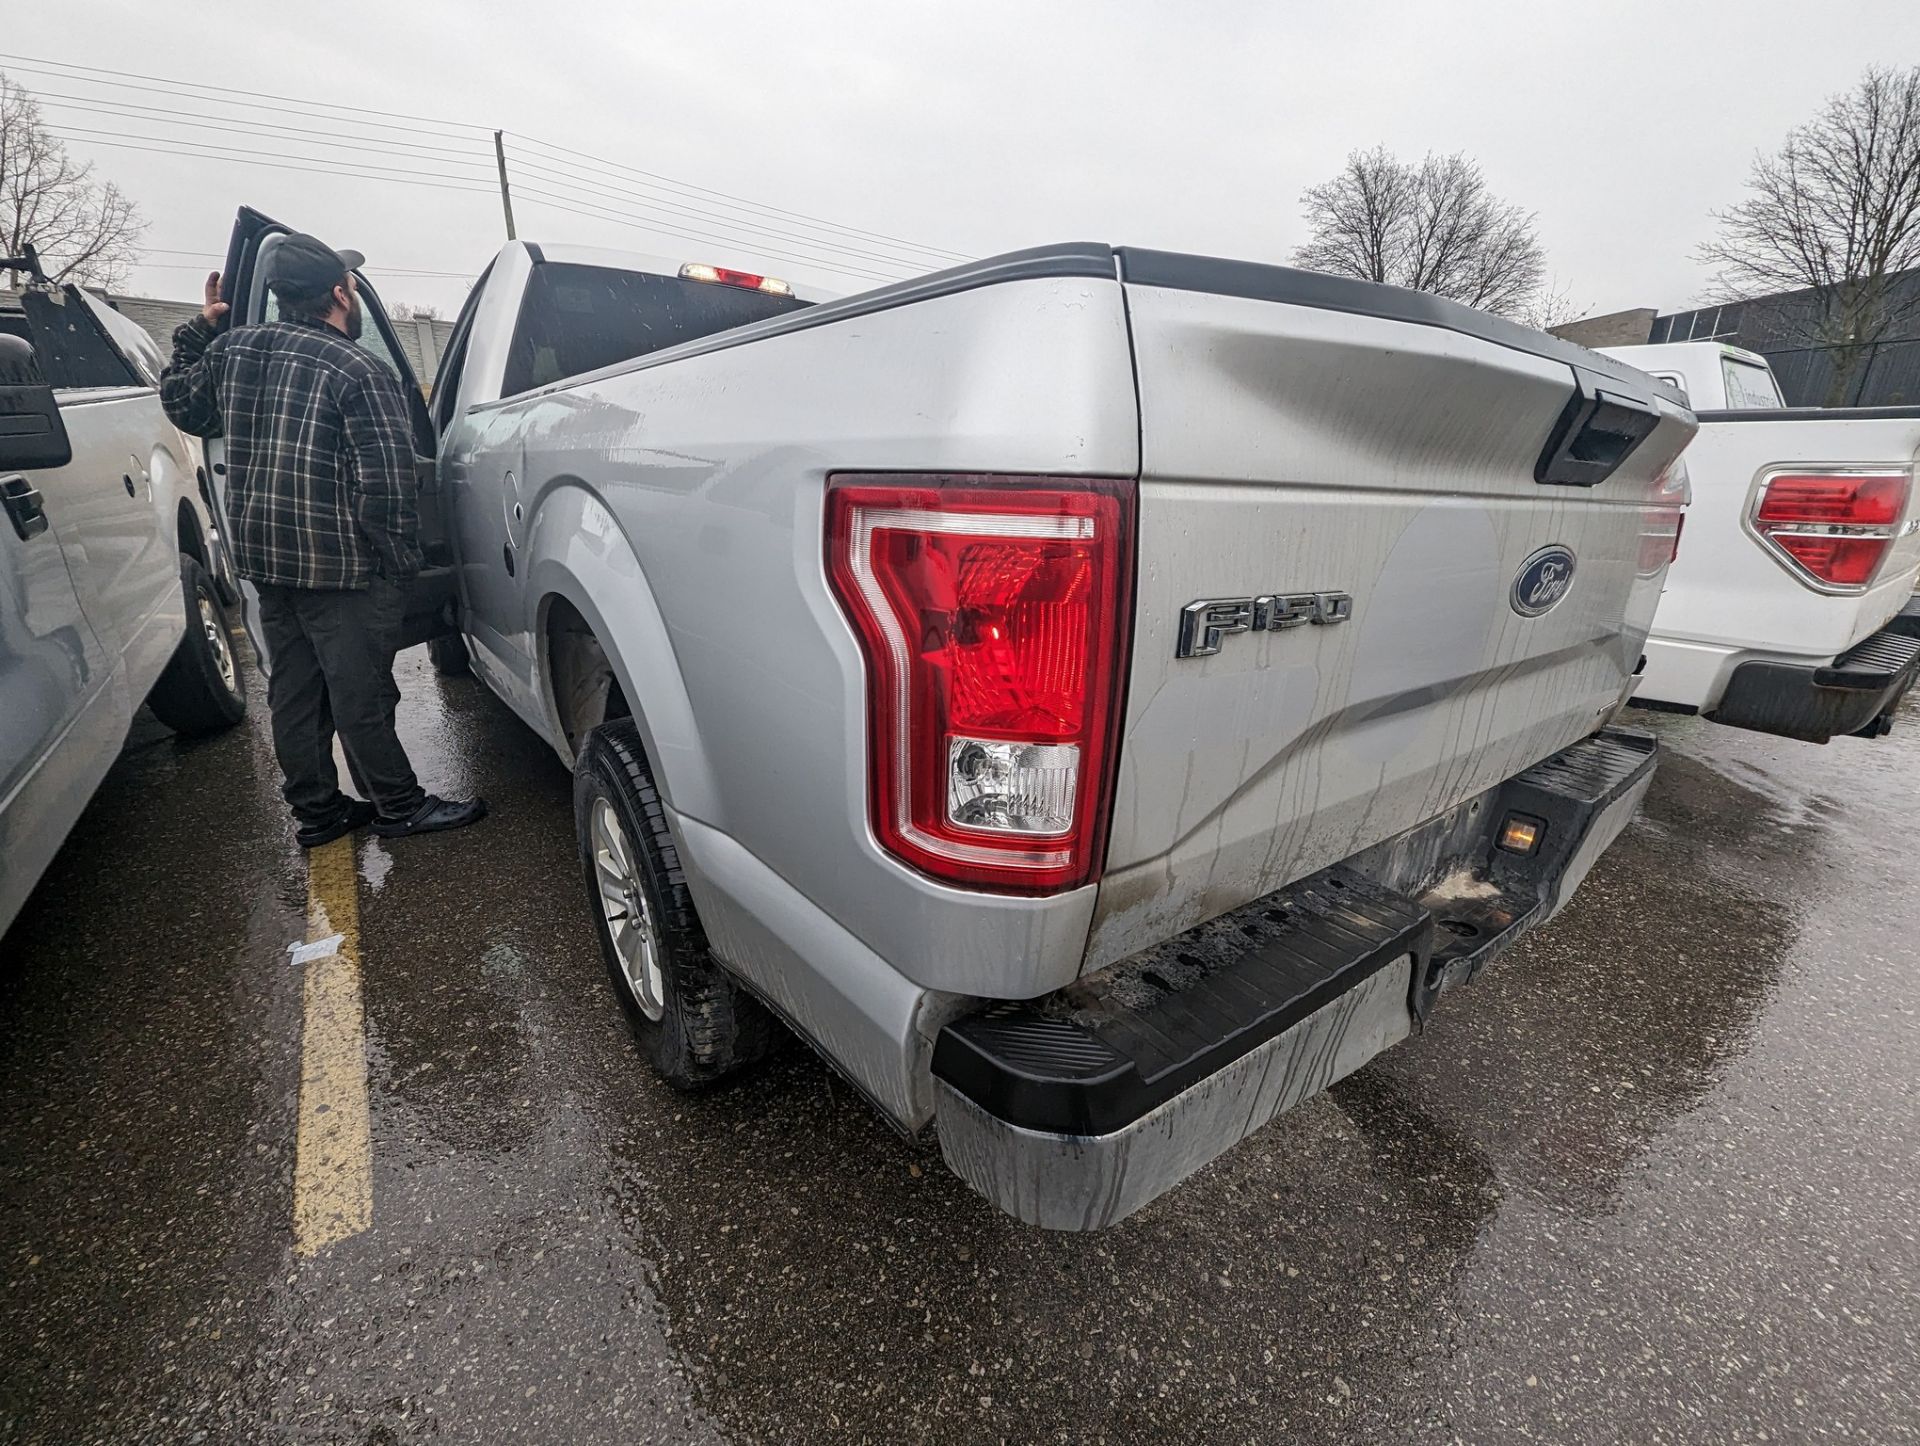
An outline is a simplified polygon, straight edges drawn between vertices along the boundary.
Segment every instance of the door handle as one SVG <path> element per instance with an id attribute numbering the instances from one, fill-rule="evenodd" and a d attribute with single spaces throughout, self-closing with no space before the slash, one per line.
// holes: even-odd
<path id="1" fill-rule="evenodd" d="M 32 486 L 24 476 L 14 476 L 0 479 L 0 504 L 5 508 L 16 534 L 24 541 L 46 532 L 49 524 L 44 511 L 44 500 L 42 494 Z"/>

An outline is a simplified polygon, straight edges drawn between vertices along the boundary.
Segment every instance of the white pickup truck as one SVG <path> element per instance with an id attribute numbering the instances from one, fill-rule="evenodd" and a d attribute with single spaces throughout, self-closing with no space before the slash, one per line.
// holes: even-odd
<path id="1" fill-rule="evenodd" d="M 245 686 L 228 636 L 227 601 L 236 597 L 218 531 L 201 490 L 199 444 L 173 427 L 161 410 L 157 389 L 163 358 L 141 328 L 80 288 L 47 282 L 32 255 L 0 259 L 0 279 L 16 269 L 28 278 L 20 291 L 0 299 L 0 934 L 4 934 L 119 754 L 142 702 L 177 731 L 197 735 L 232 726 L 245 714 Z"/>
<path id="2" fill-rule="evenodd" d="M 756 1058 L 780 1016 L 905 1130 L 934 1127 L 951 1168 L 1002 1208 L 1043 1227 L 1090 1229 L 1126 1216 L 1286 1109 L 1410 1033 L 1436 999 L 1561 905 L 1635 809 L 1655 763 L 1651 737 L 1604 726 L 1633 683 L 1681 504 L 1667 471 L 1695 428 L 1676 396 L 1627 366 L 1433 297 L 1278 268 L 1090 244 L 1039 248 L 819 306 L 758 275 L 515 241 L 498 253 L 459 317 L 422 423 L 431 570 L 416 611 L 445 667 L 465 662 L 573 768 L 585 895 L 616 986 L 651 1063 L 681 1085 L 713 1079 Z M 245 212 L 229 249 L 227 295 L 241 321 L 263 316 L 278 224 Z"/>
<path id="3" fill-rule="evenodd" d="M 1702 715 L 1719 723 L 1821 743 L 1840 735 L 1881 736 L 1920 668 L 1920 612 L 1912 601 L 1920 566 L 1920 499 L 1914 484 L 1920 456 L 1920 408 L 1787 409 L 1764 357 L 1720 343 L 1695 342 L 1613 348 L 1607 353 L 1681 389 L 1698 413 L 1701 431 L 1685 456 L 1695 496 L 1646 650 L 1647 667 L 1632 701 L 1639 706 Z"/>

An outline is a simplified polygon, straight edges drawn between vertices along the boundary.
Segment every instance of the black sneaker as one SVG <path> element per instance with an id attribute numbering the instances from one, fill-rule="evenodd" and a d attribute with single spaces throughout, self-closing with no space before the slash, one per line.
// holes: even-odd
<path id="1" fill-rule="evenodd" d="M 384 838 L 393 838 L 460 828 L 476 823 L 486 816 L 487 806 L 483 799 L 447 800 L 429 794 L 412 814 L 399 818 L 377 817 L 371 824 L 372 833 Z"/>
<path id="2" fill-rule="evenodd" d="M 345 799 L 345 809 L 334 819 L 324 824 L 302 826 L 296 829 L 296 841 L 304 850 L 318 847 L 374 822 L 376 817 L 376 807 L 370 802 L 357 799 Z"/>

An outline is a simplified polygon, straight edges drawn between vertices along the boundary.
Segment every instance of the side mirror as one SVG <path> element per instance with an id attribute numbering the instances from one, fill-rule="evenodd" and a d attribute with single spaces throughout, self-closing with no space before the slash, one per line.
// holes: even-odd
<path id="1" fill-rule="evenodd" d="M 61 467 L 72 461 L 71 444 L 51 386 L 45 381 L 30 343 L 16 336 L 0 334 L 0 470 L 40 470 Z"/>

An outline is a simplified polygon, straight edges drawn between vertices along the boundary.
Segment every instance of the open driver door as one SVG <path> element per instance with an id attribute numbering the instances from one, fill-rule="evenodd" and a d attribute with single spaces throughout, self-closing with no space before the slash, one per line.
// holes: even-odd
<path id="1" fill-rule="evenodd" d="M 424 566 L 410 591 L 400 646 L 407 647 L 457 632 L 457 579 L 435 457 L 435 434 L 422 391 L 378 295 L 362 273 L 355 273 L 366 326 L 355 344 L 399 377 L 407 397 L 419 490 L 418 510 Z M 275 275 L 274 250 L 293 229 L 248 207 L 242 207 L 236 217 L 222 274 L 221 296 L 230 305 L 224 325 L 244 325 L 269 322 L 277 318 L 277 300 L 267 287 Z M 226 451 L 223 439 L 214 438 L 205 443 L 209 485 L 223 518 L 226 512 Z M 265 671 L 272 667 L 258 622 L 258 598 L 252 584 L 242 581 L 241 591 L 246 628 Z"/>

